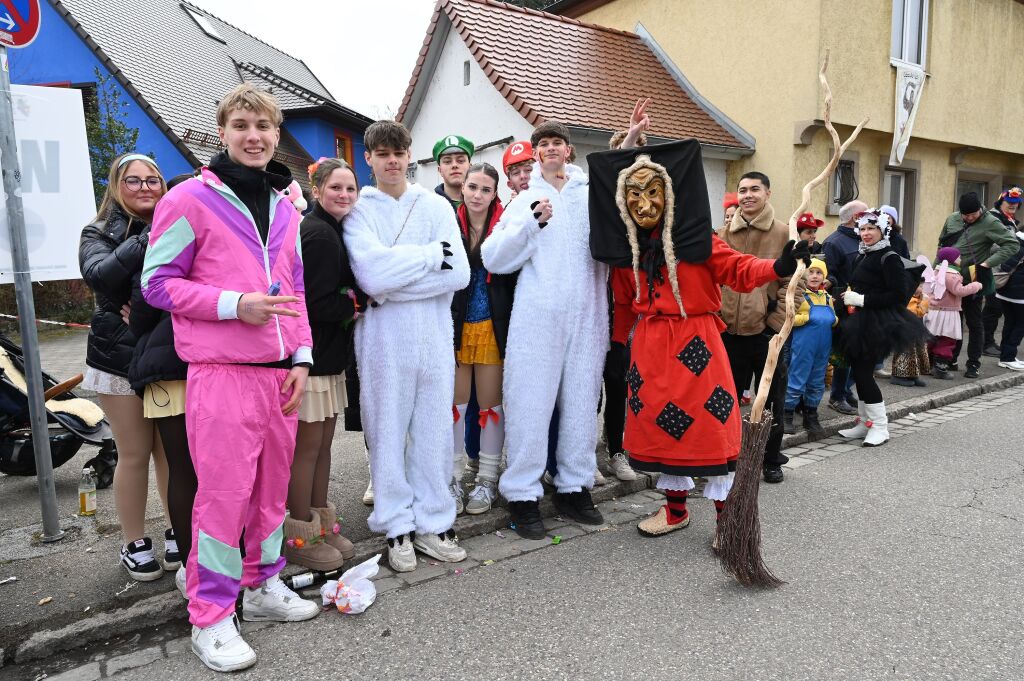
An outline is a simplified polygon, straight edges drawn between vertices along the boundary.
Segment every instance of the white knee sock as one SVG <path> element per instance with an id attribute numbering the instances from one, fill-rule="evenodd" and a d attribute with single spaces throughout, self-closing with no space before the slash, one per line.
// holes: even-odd
<path id="1" fill-rule="evenodd" d="M 465 450 L 465 437 L 466 427 L 465 418 L 468 407 L 468 403 L 465 404 L 454 405 L 455 414 L 454 412 L 453 436 L 454 440 L 453 459 L 453 467 L 455 477 L 459 476 Z"/>
<path id="2" fill-rule="evenodd" d="M 489 410 L 482 410 L 478 413 L 483 421 L 480 438 L 480 463 L 478 479 L 496 481 L 498 477 L 498 470 L 501 453 L 504 445 L 505 431 L 503 407 L 499 405 Z"/>

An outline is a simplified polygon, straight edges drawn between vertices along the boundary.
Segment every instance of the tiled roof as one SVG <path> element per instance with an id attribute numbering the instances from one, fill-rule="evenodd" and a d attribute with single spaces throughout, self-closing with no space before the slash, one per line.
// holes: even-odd
<path id="1" fill-rule="evenodd" d="M 127 5 L 119 0 L 50 0 L 57 10 L 161 127 L 166 126 L 180 150 L 191 159 L 205 164 L 213 151 L 206 146 L 182 142 L 186 131 L 212 134 L 216 132 L 216 110 L 218 99 L 248 76 L 266 81 L 271 73 L 282 82 L 271 82 L 273 92 L 287 111 L 297 95 L 303 102 L 301 108 L 310 107 L 310 98 L 321 98 L 338 110 L 350 113 L 359 119 L 366 118 L 335 103 L 330 93 L 304 63 L 193 5 L 175 0 L 149 0 L 140 5 Z M 221 37 L 223 42 L 208 35 L 190 13 L 204 17 Z"/>
<path id="2" fill-rule="evenodd" d="M 430 74 L 423 74 L 434 36 L 441 23 L 449 20 L 493 85 L 532 126 L 547 120 L 558 120 L 571 126 L 610 131 L 624 129 L 638 95 L 653 98 L 649 110 L 652 120 L 650 135 L 672 139 L 695 138 L 703 143 L 738 148 L 749 148 L 692 98 L 639 35 L 491 0 L 439 0 L 398 115 L 400 120 L 406 114 L 417 88 L 428 86 Z"/>

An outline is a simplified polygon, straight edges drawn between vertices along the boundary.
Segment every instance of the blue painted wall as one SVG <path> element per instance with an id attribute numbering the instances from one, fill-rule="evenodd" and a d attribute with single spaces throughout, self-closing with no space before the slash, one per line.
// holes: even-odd
<path id="1" fill-rule="evenodd" d="M 65 82 L 75 83 L 96 82 L 94 68 L 99 68 L 102 74 L 109 76 L 109 72 L 48 2 L 44 0 L 40 2 L 42 15 L 39 35 L 29 47 L 9 50 L 10 78 L 13 83 L 29 85 Z M 140 130 L 136 150 L 141 153 L 152 153 L 165 176 L 170 177 L 177 174 L 191 171 L 191 167 L 183 156 L 151 119 L 116 81 L 110 80 L 111 85 L 120 91 L 123 101 L 128 104 L 126 112 L 126 125 Z"/>
<path id="2" fill-rule="evenodd" d="M 334 156 L 336 152 L 335 131 L 338 130 L 349 136 L 352 141 L 353 157 L 353 163 L 356 174 L 361 186 L 370 185 L 370 169 L 364 157 L 363 133 L 337 126 L 319 119 L 299 118 L 285 121 L 284 126 L 296 139 L 310 155 L 314 159 Z"/>

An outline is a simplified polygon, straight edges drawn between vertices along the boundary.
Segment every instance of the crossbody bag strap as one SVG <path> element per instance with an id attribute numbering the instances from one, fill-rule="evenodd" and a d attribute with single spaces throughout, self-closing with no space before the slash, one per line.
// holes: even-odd
<path id="1" fill-rule="evenodd" d="M 398 233 L 395 238 L 391 246 L 394 247 L 397 243 L 403 232 L 405 227 L 409 220 L 417 202 L 418 202 L 419 196 L 417 195 L 413 200 L 413 202 L 408 211 Z"/>

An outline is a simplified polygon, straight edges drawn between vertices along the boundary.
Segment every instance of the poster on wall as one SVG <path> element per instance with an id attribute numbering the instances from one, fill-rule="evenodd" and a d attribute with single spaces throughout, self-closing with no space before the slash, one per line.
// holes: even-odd
<path id="1" fill-rule="evenodd" d="M 78 262 L 78 247 L 81 230 L 94 216 L 96 211 L 81 94 L 77 89 L 12 85 L 12 100 L 21 174 L 21 183 L 29 261 L 32 281 L 48 281 L 80 278 Z M 5 197 L 0 211 L 0 283 L 13 283 L 13 275 Z"/>
<path id="2" fill-rule="evenodd" d="M 924 71 L 918 66 L 907 64 L 898 64 L 897 69 L 895 100 L 895 112 L 893 142 L 889 163 L 892 167 L 901 165 L 912 134 L 912 129 L 918 109 L 925 80 Z"/>

